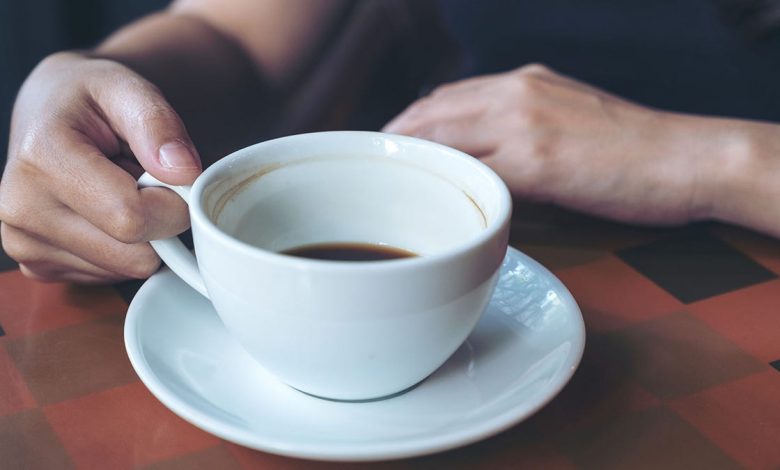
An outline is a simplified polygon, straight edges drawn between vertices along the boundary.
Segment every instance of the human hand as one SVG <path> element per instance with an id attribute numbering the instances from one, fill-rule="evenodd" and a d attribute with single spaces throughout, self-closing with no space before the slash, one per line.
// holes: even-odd
<path id="1" fill-rule="evenodd" d="M 421 137 L 453 147 L 480 158 L 501 176 L 515 195 L 552 203 L 620 221 L 653 224 L 674 224 L 707 217 L 710 209 L 705 174 L 710 147 L 720 145 L 717 138 L 701 139 L 701 123 L 688 117 L 642 107 L 556 73 L 541 65 L 530 65 L 505 73 L 469 79 L 443 86 L 414 103 L 385 127 L 383 131 Z"/>
<path id="2" fill-rule="evenodd" d="M 161 188 L 137 189 L 135 177 L 145 170 L 164 182 L 177 185 L 192 183 L 202 169 L 199 157 L 180 119 L 156 87 L 126 67 L 112 61 L 87 58 L 73 53 L 60 53 L 47 58 L 34 70 L 21 89 L 13 112 L 7 165 L 0 186 L 0 226 L 3 249 L 17 261 L 24 275 L 44 281 L 107 282 L 123 279 L 147 277 L 159 267 L 160 260 L 146 241 L 172 236 L 186 229 L 189 223 L 186 205 L 176 194 Z"/>

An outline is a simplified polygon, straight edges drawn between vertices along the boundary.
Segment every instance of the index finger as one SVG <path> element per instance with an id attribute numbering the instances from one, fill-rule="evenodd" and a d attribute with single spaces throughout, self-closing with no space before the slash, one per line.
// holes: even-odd
<path id="1" fill-rule="evenodd" d="M 188 228 L 189 222 L 186 203 L 173 192 L 162 188 L 147 188 L 139 190 L 133 177 L 110 160 L 82 134 L 67 130 L 56 134 L 51 151 L 52 158 L 41 159 L 42 170 L 45 176 L 41 189 L 50 192 L 55 198 L 98 228 L 117 240 L 127 243 L 134 243 L 173 236 Z"/>

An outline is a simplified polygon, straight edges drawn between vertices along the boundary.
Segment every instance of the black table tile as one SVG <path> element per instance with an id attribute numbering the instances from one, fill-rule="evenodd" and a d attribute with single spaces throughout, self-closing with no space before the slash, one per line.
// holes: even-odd
<path id="1" fill-rule="evenodd" d="M 775 274 L 730 245 L 712 235 L 704 229 L 682 231 L 664 239 L 620 250 L 616 253 L 621 259 L 684 303 L 690 303 L 776 278 Z"/>

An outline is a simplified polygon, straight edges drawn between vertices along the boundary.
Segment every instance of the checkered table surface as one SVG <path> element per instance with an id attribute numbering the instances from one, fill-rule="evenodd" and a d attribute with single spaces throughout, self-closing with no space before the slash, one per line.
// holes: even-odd
<path id="1" fill-rule="evenodd" d="M 524 206 L 515 210 L 511 244 L 545 264 L 569 287 L 583 310 L 588 336 L 583 362 L 570 383 L 556 399 L 530 419 L 491 439 L 460 449 L 421 458 L 372 464 L 379 468 L 527 468 L 780 469 L 780 242 L 735 228 L 713 225 L 663 230 L 640 229 L 605 223 L 547 208 Z M 222 441 L 186 423 L 164 407 L 145 388 L 131 368 L 124 349 L 122 329 L 128 302 L 139 283 L 108 287 L 85 287 L 38 283 L 25 279 L 11 262 L 0 260 L 0 429 L 0 469 L 94 469 L 151 468 L 155 469 L 366 468 L 368 464 L 341 464 L 304 461 L 261 453 Z"/>

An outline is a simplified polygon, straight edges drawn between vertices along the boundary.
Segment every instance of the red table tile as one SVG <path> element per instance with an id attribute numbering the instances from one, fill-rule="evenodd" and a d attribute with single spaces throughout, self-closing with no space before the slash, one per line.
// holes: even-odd
<path id="1" fill-rule="evenodd" d="M 562 432 L 589 426 L 610 418 L 655 406 L 660 403 L 658 399 L 639 384 L 628 369 L 615 358 L 623 354 L 623 350 L 615 350 L 612 342 L 602 334 L 589 336 L 581 364 L 571 381 L 554 400 L 531 419 L 530 423 L 546 437 Z"/>
<path id="2" fill-rule="evenodd" d="M 748 468 L 780 468 L 780 373 L 768 367 L 766 372 L 710 388 L 694 395 L 677 399 L 669 404 L 674 410 L 735 459 Z"/>
<path id="3" fill-rule="evenodd" d="M 571 290 L 583 309 L 589 333 L 583 362 L 571 382 L 559 396 L 529 420 L 486 440 L 439 454 L 379 463 L 329 463 L 275 456 L 226 443 L 186 423 L 164 407 L 138 381 L 127 360 L 122 335 L 125 304 L 111 287 L 78 288 L 61 284 L 42 284 L 27 280 L 17 271 L 0 274 L 0 326 L 8 334 L 0 337 L 0 468 L 211 469 L 404 469 L 541 468 L 546 469 L 601 468 L 775 468 L 780 469 L 780 373 L 769 364 L 780 364 L 780 281 L 769 281 L 685 305 L 616 256 L 615 250 L 652 245 L 651 241 L 685 239 L 684 249 L 674 249 L 666 265 L 697 264 L 711 251 L 701 250 L 697 236 L 733 255 L 735 246 L 742 261 L 751 259 L 780 274 L 780 242 L 743 231 L 706 226 L 690 231 L 633 229 L 538 206 L 531 210 L 521 207 L 513 221 L 512 242 L 553 269 Z M 702 282 L 701 275 L 693 279 L 673 271 L 681 283 Z M 692 286 L 704 293 L 709 286 Z"/>
<path id="4" fill-rule="evenodd" d="M 716 333 L 704 323 L 687 313 L 676 313 L 667 316 L 646 321 L 604 336 L 604 341 L 609 343 L 609 349 L 613 351 L 613 361 L 657 397 L 665 399 L 691 394 L 715 385 L 740 378 L 766 369 L 767 365 L 756 359 Z"/>
<path id="5" fill-rule="evenodd" d="M 728 470 L 740 468 L 738 464 L 692 426 L 671 411 L 663 407 L 658 407 L 617 417 L 604 423 L 562 436 L 559 440 L 559 449 L 571 458 L 578 466 L 591 469 L 653 469 L 673 470 L 708 469 Z"/>
<path id="6" fill-rule="evenodd" d="M 5 348 L 0 343 L 0 416 L 2 416 L 33 407 L 35 406 L 35 402 L 26 384 L 18 370 L 9 356 Z"/>
<path id="7" fill-rule="evenodd" d="M 780 358 L 780 279 L 743 289 L 711 299 L 698 302 L 689 306 L 688 310 L 710 326 L 721 335 L 729 339 L 758 358 L 767 363 Z"/>
<path id="8" fill-rule="evenodd" d="M 63 443 L 65 448 L 78 467 L 84 469 L 90 468 L 127 469 L 212 447 L 219 442 L 217 438 L 198 429 L 176 416 L 155 399 L 140 382 L 130 384 L 45 407 L 44 411 L 52 427 Z"/>
<path id="9" fill-rule="evenodd" d="M 568 470 L 575 468 L 572 462 L 563 454 L 556 449 L 548 439 L 543 439 L 530 423 L 522 423 L 488 440 L 481 441 L 465 447 L 438 454 L 400 461 L 396 462 L 397 466 L 388 468 L 404 469 L 408 468 L 421 469 L 440 468 L 444 469 L 505 468 L 536 468 Z"/>
<path id="10" fill-rule="evenodd" d="M 267 469 L 282 470 L 348 470 L 365 468 L 366 464 L 360 463 L 347 463 L 321 462 L 309 460 L 283 457 L 250 449 L 233 444 L 227 444 L 227 447 L 232 455 L 239 461 L 242 469 L 247 470 L 263 470 Z"/>
<path id="11" fill-rule="evenodd" d="M 31 280 L 22 275 L 19 270 L 0 273 L 0 324 L 9 338 L 20 337 L 79 323 L 107 315 L 123 315 L 128 307 L 121 298 L 110 286 L 75 286 L 58 283 L 42 283 Z"/>
<path id="12" fill-rule="evenodd" d="M 131 367 L 125 351 L 123 337 L 123 318 L 118 316 L 109 316 L 97 320 L 48 331 L 35 335 L 8 341 L 5 345 L 33 395 L 39 403 L 46 404 L 60 401 L 123 384 L 136 381 L 137 377 Z"/>
<path id="13" fill-rule="evenodd" d="M 554 272 L 571 291 L 583 312 L 589 332 L 611 330 L 676 311 L 682 307 L 682 303 L 615 257 L 610 256 L 605 259 L 577 267 L 558 270 Z"/>
<path id="14" fill-rule="evenodd" d="M 165 460 L 142 467 L 145 470 L 241 470 L 241 467 L 236 459 L 222 443 L 214 447 Z"/>
<path id="15" fill-rule="evenodd" d="M 45 470 L 51 469 L 64 470 L 73 469 L 74 465 L 59 439 L 52 430 L 43 413 L 36 409 L 0 417 L 0 468 L 12 470 L 40 469 Z"/>

